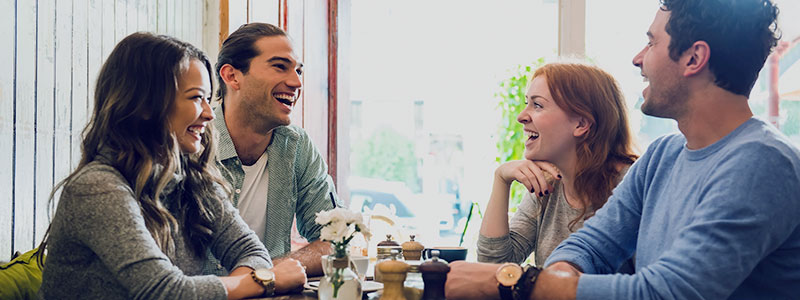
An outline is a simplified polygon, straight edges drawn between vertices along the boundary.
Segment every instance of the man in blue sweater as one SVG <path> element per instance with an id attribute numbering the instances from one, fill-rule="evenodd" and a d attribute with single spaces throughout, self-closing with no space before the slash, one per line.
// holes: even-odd
<path id="1" fill-rule="evenodd" d="M 777 8 L 768 0 L 661 0 L 661 7 L 647 33 L 650 42 L 633 60 L 649 84 L 643 93 L 642 111 L 647 114 L 676 120 L 681 133 L 657 139 L 630 169 L 605 206 L 584 223 L 584 227 L 562 242 L 546 261 L 546 269 L 535 276 L 524 277 L 517 286 L 523 291 L 530 291 L 525 285 L 532 285 L 532 292 L 514 298 L 539 299 L 799 299 L 800 289 L 800 151 L 772 126 L 754 118 L 748 104 L 748 98 L 759 72 L 776 41 Z M 470 299 L 480 287 L 463 288 L 484 277 L 459 273 L 460 264 L 453 264 L 451 273 L 475 281 L 459 283 L 457 278 L 448 278 L 448 299 Z M 636 271 L 634 275 L 612 274 L 622 263 L 635 255 Z"/>

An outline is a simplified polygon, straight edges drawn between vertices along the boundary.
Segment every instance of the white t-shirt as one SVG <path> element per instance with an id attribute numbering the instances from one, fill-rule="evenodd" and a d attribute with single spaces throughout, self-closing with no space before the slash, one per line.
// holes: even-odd
<path id="1" fill-rule="evenodd" d="M 238 208 L 241 216 L 247 224 L 257 235 L 263 244 L 266 227 L 266 213 L 269 176 L 267 169 L 268 156 L 266 150 L 253 165 L 249 166 L 241 165 L 245 175 L 242 187 L 240 191 Z"/>

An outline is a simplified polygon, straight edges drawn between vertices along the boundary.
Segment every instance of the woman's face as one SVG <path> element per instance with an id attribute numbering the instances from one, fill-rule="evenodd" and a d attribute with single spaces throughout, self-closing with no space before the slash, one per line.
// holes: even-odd
<path id="1" fill-rule="evenodd" d="M 211 95 L 210 78 L 205 66 L 198 60 L 192 59 L 187 70 L 181 74 L 178 83 L 178 88 L 175 101 L 169 116 L 169 120 L 171 131 L 176 137 L 180 148 L 183 153 L 196 153 L 201 150 L 201 137 L 209 122 L 215 118 L 210 106 Z"/>
<path id="2" fill-rule="evenodd" d="M 565 160 L 567 155 L 575 155 L 576 138 L 574 135 L 578 126 L 580 118 L 575 116 L 571 116 L 554 102 L 549 90 L 545 76 L 538 76 L 531 81 L 526 96 L 526 106 L 516 119 L 523 125 L 525 140 L 524 158 L 531 160 L 544 161 L 555 163 Z"/>

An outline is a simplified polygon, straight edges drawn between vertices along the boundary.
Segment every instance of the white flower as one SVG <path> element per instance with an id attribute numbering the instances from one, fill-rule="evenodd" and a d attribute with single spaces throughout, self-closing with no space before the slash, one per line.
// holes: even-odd
<path id="1" fill-rule="evenodd" d="M 322 228 L 321 233 L 321 239 L 328 241 L 335 242 L 342 242 L 348 235 L 348 227 L 346 223 L 339 221 L 333 221 L 327 225 Z"/>
<path id="2" fill-rule="evenodd" d="M 372 236 L 368 228 L 363 222 L 363 217 L 360 213 L 351 211 L 344 208 L 335 208 L 328 211 L 323 211 L 316 213 L 316 217 L 315 222 L 323 226 L 320 239 L 337 243 L 344 243 L 353 237 L 356 232 L 360 232 L 367 240 Z"/>

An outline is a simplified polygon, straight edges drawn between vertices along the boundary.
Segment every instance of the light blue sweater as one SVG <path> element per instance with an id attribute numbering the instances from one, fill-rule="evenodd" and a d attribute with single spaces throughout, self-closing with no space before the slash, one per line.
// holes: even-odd
<path id="1" fill-rule="evenodd" d="M 800 159 L 800 152 L 779 132 L 761 120 L 751 119 L 718 142 L 699 150 L 690 150 L 685 147 L 686 140 L 681 134 L 663 137 L 652 143 L 648 150 L 631 168 L 606 205 L 577 232 L 564 241 L 548 258 L 546 265 L 559 261 L 568 261 L 580 266 L 585 273 L 579 279 L 577 299 L 800 299 Z M 635 275 L 608 275 L 635 252 L 637 269 Z"/>

